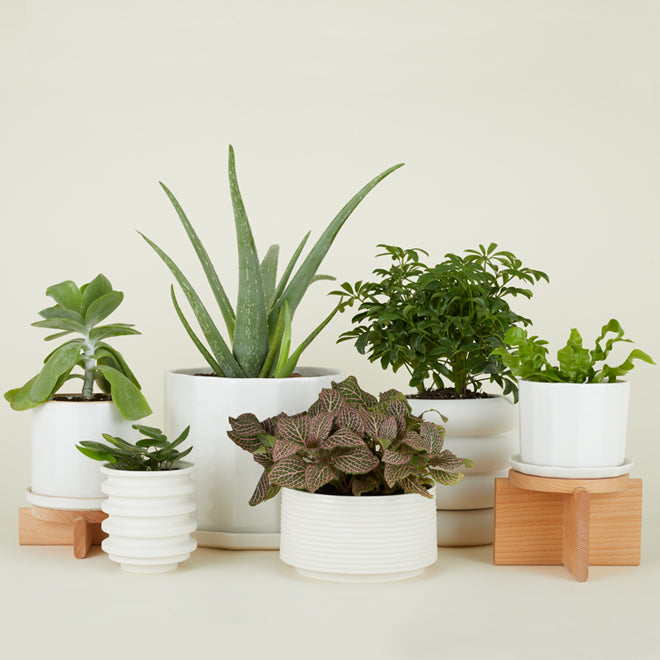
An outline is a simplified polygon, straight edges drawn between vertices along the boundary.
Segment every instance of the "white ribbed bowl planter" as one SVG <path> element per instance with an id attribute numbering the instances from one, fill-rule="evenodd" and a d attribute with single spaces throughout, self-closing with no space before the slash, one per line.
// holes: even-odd
<path id="1" fill-rule="evenodd" d="M 166 471 L 135 471 L 119 470 L 104 466 L 100 470 L 106 478 L 101 488 L 108 495 L 101 508 L 109 517 L 102 522 L 102 529 L 110 536 L 102 542 L 102 549 L 126 571 L 136 573 L 160 573 L 174 570 L 180 562 L 184 561 L 198 545 L 191 535 L 196 530 L 195 511 L 195 487 L 191 477 L 195 467 L 188 463 L 182 463 L 183 468 Z"/>
<path id="2" fill-rule="evenodd" d="M 31 486 L 27 496 L 30 503 L 40 507 L 79 510 L 99 509 L 105 497 L 101 489 L 103 479 L 98 464 L 81 454 L 75 447 L 81 440 L 102 441 L 102 433 L 108 433 L 131 441 L 138 434 L 131 426 L 132 422 L 123 419 L 111 401 L 48 401 L 32 410 L 31 473 Z"/>
<path id="3" fill-rule="evenodd" d="M 424 413 L 424 419 L 444 426 L 446 432 L 444 446 L 458 456 L 473 459 L 474 468 L 463 470 L 464 478 L 458 485 L 436 489 L 436 502 L 438 512 L 437 541 L 439 546 L 468 546 L 490 544 L 493 538 L 494 478 L 506 475 L 510 456 L 518 451 L 518 439 L 516 431 L 517 417 L 516 406 L 507 398 L 495 395 L 488 398 L 462 400 L 407 399 L 415 416 Z M 440 413 L 448 419 L 445 423 L 440 417 Z"/>
<path id="4" fill-rule="evenodd" d="M 538 465 L 560 467 L 605 467 L 622 465 L 625 459 L 628 404 L 630 387 L 628 382 L 579 384 L 571 383 L 544 383 L 521 380 L 519 384 L 520 400 L 520 456 L 522 462 Z"/>
<path id="5" fill-rule="evenodd" d="M 252 508 L 248 503 L 263 471 L 249 453 L 236 446 L 225 434 L 230 430 L 228 419 L 249 411 L 261 420 L 281 413 L 295 414 L 308 408 L 317 398 L 322 388 L 330 388 L 332 381 L 341 381 L 341 374 L 337 370 L 299 367 L 295 370 L 302 376 L 282 379 L 239 379 L 194 375 L 212 373 L 206 368 L 177 370 L 167 373 L 165 379 L 165 428 L 167 436 L 176 437 L 187 425 L 191 427 L 190 434 L 184 446 L 192 445 L 191 461 L 196 464 L 197 512 L 199 531 L 196 536 L 200 545 L 212 547 L 237 548 L 279 548 L 280 498 L 275 498 Z"/>
<path id="6" fill-rule="evenodd" d="M 415 494 L 352 497 L 311 493 L 283 488 L 280 558 L 305 576 L 323 580 L 341 582 L 386 582 L 407 579 L 418 575 L 437 560 L 436 523 L 435 500 Z"/>

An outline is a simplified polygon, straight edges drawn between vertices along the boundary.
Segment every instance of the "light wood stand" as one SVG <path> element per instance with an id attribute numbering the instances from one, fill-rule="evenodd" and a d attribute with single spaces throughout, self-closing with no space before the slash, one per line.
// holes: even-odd
<path id="1" fill-rule="evenodd" d="M 495 478 L 494 564 L 499 565 L 565 565 L 578 581 L 587 581 L 589 565 L 639 565 L 641 548 L 642 479 L 630 479 L 628 475 L 599 479 L 566 479 L 532 476 L 511 469 L 508 478 Z"/>
<path id="2" fill-rule="evenodd" d="M 19 508 L 19 545 L 72 545 L 75 558 L 82 558 L 86 557 L 91 546 L 100 544 L 107 536 L 101 529 L 101 523 L 108 515 L 100 510 L 78 510 L 48 509 L 36 506 Z"/>

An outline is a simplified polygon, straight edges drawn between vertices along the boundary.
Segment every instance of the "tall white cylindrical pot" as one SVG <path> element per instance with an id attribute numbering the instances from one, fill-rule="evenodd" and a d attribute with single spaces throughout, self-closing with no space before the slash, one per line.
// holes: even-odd
<path id="1" fill-rule="evenodd" d="M 75 445 L 84 440 L 103 442 L 102 432 L 130 440 L 136 436 L 136 431 L 131 428 L 132 422 L 123 419 L 111 401 L 54 401 L 46 402 L 32 410 L 31 469 L 31 484 L 28 496 L 29 503 L 46 508 L 82 510 L 98 509 L 105 497 L 101 489 L 102 477 L 99 464 L 80 453 Z"/>
<path id="2" fill-rule="evenodd" d="M 601 467 L 622 465 L 625 459 L 628 405 L 630 386 L 628 382 L 578 384 L 572 383 L 544 383 L 521 380 L 519 384 L 520 402 L 520 457 L 522 462 L 539 465 L 561 467 Z"/>
<path id="3" fill-rule="evenodd" d="M 226 436 L 230 428 L 228 419 L 250 411 L 261 420 L 282 413 L 295 414 L 307 409 L 316 399 L 322 389 L 341 379 L 341 374 L 337 370 L 301 367 L 296 370 L 301 376 L 281 379 L 246 379 L 222 378 L 211 375 L 209 368 L 185 369 L 168 372 L 165 378 L 165 428 L 169 437 L 174 437 L 190 424 L 191 430 L 185 446 L 192 445 L 191 460 L 198 466 L 195 478 L 197 489 L 198 543 L 203 546 L 233 548 L 279 548 L 280 501 L 278 497 L 251 508 L 248 503 L 263 471 L 250 454 L 237 446 Z"/>
<path id="4" fill-rule="evenodd" d="M 385 582 L 405 579 L 419 575 L 437 560 L 435 500 L 416 494 L 354 497 L 311 493 L 283 488 L 280 558 L 303 575 L 328 581 L 347 582 Z"/>
<path id="5" fill-rule="evenodd" d="M 191 534 L 196 530 L 195 509 L 195 487 L 192 478 L 194 466 L 183 462 L 181 468 L 167 471 L 136 471 L 118 470 L 108 466 L 101 467 L 105 480 L 101 486 L 107 498 L 102 505 L 102 510 L 109 515 L 102 523 L 102 529 L 109 535 L 102 543 L 102 548 L 114 562 L 118 562 L 125 571 L 137 573 L 160 573 L 174 570 L 180 562 L 185 561 L 197 545 Z"/>
<path id="6" fill-rule="evenodd" d="M 510 456 L 518 452 L 517 421 L 517 409 L 511 400 L 498 394 L 485 398 L 460 400 L 408 399 L 414 415 L 423 415 L 425 420 L 441 424 L 445 429 L 444 447 L 458 456 L 472 459 L 475 467 L 463 470 L 464 479 L 455 486 L 437 489 L 436 498 L 438 525 L 438 544 L 442 546 L 467 546 L 489 544 L 493 542 L 494 478 L 506 476 Z M 446 422 L 441 419 L 440 414 L 447 418 Z"/>

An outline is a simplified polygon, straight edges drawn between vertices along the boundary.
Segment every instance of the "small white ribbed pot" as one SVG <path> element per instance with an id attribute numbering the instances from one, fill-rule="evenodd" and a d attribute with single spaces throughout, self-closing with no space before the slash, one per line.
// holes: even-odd
<path id="1" fill-rule="evenodd" d="M 437 560 L 436 521 L 435 500 L 416 494 L 353 497 L 312 493 L 282 488 L 280 559 L 305 576 L 334 582 L 387 582 L 407 579 L 419 575 Z"/>
<path id="2" fill-rule="evenodd" d="M 630 384 L 624 380 L 611 383 L 556 383 L 536 382 L 521 380 L 519 384 L 520 410 L 520 456 L 523 463 L 559 467 L 606 467 L 622 465 L 625 461 L 627 419 Z"/>
<path id="3" fill-rule="evenodd" d="M 180 562 L 186 560 L 198 544 L 190 535 L 197 529 L 194 514 L 196 507 L 194 482 L 191 477 L 195 466 L 182 462 L 183 468 L 166 471 L 140 471 L 118 470 L 104 465 L 101 470 L 106 479 L 102 485 L 102 491 L 108 495 L 101 508 L 109 517 L 102 522 L 102 528 L 109 536 L 102 543 L 102 549 L 126 571 L 136 573 L 160 573 L 174 570 Z"/>

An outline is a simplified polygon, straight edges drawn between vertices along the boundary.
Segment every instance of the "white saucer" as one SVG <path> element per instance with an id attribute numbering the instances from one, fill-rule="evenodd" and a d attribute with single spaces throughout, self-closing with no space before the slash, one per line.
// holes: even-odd
<path id="1" fill-rule="evenodd" d="M 634 464 L 627 457 L 622 465 L 612 466 L 590 467 L 573 467 L 547 466 L 525 463 L 520 460 L 520 455 L 514 455 L 509 458 L 510 465 L 518 471 L 533 476 L 575 479 L 603 478 L 616 477 L 629 473 Z"/>
<path id="2" fill-rule="evenodd" d="M 100 510 L 102 504 L 107 497 L 93 498 L 63 497 L 37 494 L 33 492 L 28 487 L 26 495 L 27 502 L 32 505 L 42 508 L 53 509 L 76 510 Z"/>

